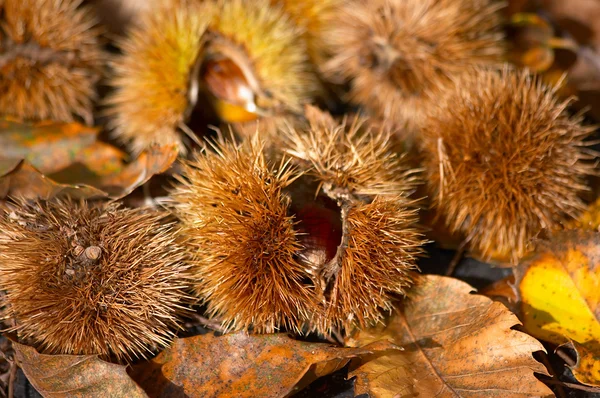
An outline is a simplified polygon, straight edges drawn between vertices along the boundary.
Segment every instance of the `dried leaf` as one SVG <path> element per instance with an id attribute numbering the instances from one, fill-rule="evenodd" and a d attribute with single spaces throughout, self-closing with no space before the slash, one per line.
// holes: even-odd
<path id="1" fill-rule="evenodd" d="M 144 152 L 133 162 L 117 169 L 114 173 L 99 175 L 79 163 L 51 176 L 46 176 L 26 161 L 11 159 L 0 159 L 0 200 L 10 196 L 22 196 L 28 198 L 37 198 L 48 199 L 54 197 L 66 195 L 77 198 L 109 197 L 115 199 L 123 198 L 150 179 L 154 175 L 166 171 L 172 164 L 178 155 L 175 146 L 153 147 Z M 109 156 L 105 159 L 108 163 L 112 157 L 113 161 L 118 154 L 109 150 Z"/>
<path id="2" fill-rule="evenodd" d="M 568 58 L 570 63 L 567 69 L 562 68 L 563 73 L 568 69 L 567 84 L 559 91 L 563 94 L 578 96 L 578 100 L 574 102 L 572 108 L 585 111 L 588 117 L 600 120 L 600 63 L 600 7 L 600 3 L 596 0 L 543 0 L 539 2 L 529 1 L 530 5 L 539 7 L 538 12 L 548 18 L 555 27 L 566 36 L 579 44 L 575 54 L 570 51 L 565 52 L 560 50 L 556 51 L 555 57 L 556 63 L 566 64 L 563 58 Z"/>
<path id="3" fill-rule="evenodd" d="M 120 397 L 137 398 L 147 397 L 143 390 L 127 375 L 125 366 L 113 364 L 100 360 L 96 355 L 47 355 L 38 353 L 34 348 L 17 343 L 13 341 L 16 361 L 37 391 L 45 397 L 57 398 L 66 397 Z"/>
<path id="4" fill-rule="evenodd" d="M 508 55 L 510 60 L 514 63 L 521 66 L 525 66 L 536 72 L 542 72 L 548 69 L 554 63 L 554 52 L 548 42 L 555 36 L 552 27 L 546 20 L 535 14 L 527 13 L 518 13 L 511 16 L 510 23 L 509 36 L 511 47 Z"/>
<path id="5" fill-rule="evenodd" d="M 81 151 L 77 154 L 75 161 L 84 165 L 88 169 L 98 176 L 104 176 L 118 173 L 123 167 L 123 160 L 127 157 L 125 153 L 113 146 L 102 142 L 96 142 Z"/>
<path id="6" fill-rule="evenodd" d="M 45 176 L 28 162 L 24 160 L 5 160 L 0 167 L 2 174 L 0 174 L 0 199 L 4 199 L 9 196 L 16 197 L 49 199 L 57 196 L 68 195 L 75 198 L 84 198 L 105 197 L 106 193 L 93 187 L 86 185 L 79 185 L 61 184 Z"/>
<path id="7" fill-rule="evenodd" d="M 520 299 L 523 324 L 527 332 L 540 339 L 557 344 L 561 344 L 572 341 L 577 351 L 579 361 L 572 369 L 576 378 L 583 383 L 600 386 L 600 365 L 597 361 L 600 355 L 600 233 L 593 231 L 574 231 L 560 233 L 551 241 L 540 248 L 535 256 L 520 265 L 515 271 L 517 293 Z"/>
<path id="8" fill-rule="evenodd" d="M 178 156 L 179 151 L 176 145 L 155 146 L 149 148 L 139 155 L 134 161 L 123 168 L 120 172 L 110 175 L 102 177 L 98 185 L 105 191 L 115 198 L 121 198 L 129 194 L 136 188 L 142 185 L 150 179 L 153 175 L 162 173 L 169 169 Z"/>
<path id="9" fill-rule="evenodd" d="M 361 348 L 342 348 L 320 343 L 312 343 L 297 341 L 283 334 L 251 335 L 241 332 L 219 336 L 209 334 L 176 340 L 169 349 L 164 351 L 151 361 L 134 366 L 132 377 L 140 384 L 151 397 L 268 397 L 284 396 L 292 392 L 299 382 L 302 387 L 312 380 L 334 371 L 346 365 L 350 358 L 398 348 L 387 342 L 381 342 Z"/>
<path id="10" fill-rule="evenodd" d="M 507 308 L 513 312 L 518 312 L 518 300 L 514 290 L 514 274 L 509 276 L 495 282 L 481 290 L 478 293 L 500 302 L 504 304 Z"/>
<path id="11" fill-rule="evenodd" d="M 470 294 L 473 290 L 468 284 L 452 278 L 429 275 L 424 277 L 404 303 L 392 316 L 387 326 L 361 332 L 352 340 L 351 345 L 361 345 L 382 339 L 387 339 L 403 347 L 404 351 L 380 357 L 359 366 L 350 374 L 356 377 L 355 394 L 368 393 L 373 397 L 423 396 L 428 397 L 524 397 L 552 395 L 551 391 L 534 376 L 534 372 L 545 373 L 544 367 L 533 359 L 532 353 L 543 349 L 542 345 L 529 335 L 510 329 L 519 323 L 517 318 L 501 304 L 483 296 Z"/>
<path id="12" fill-rule="evenodd" d="M 512 15 L 508 27 L 508 40 L 510 47 L 508 58 L 511 62 L 519 66 L 525 67 L 532 71 L 540 74 L 541 78 L 546 84 L 557 87 L 557 92 L 560 96 L 569 97 L 576 94 L 573 86 L 565 79 L 566 73 L 577 63 L 580 50 L 579 44 L 570 38 L 556 36 L 552 24 L 546 19 L 535 13 L 520 12 Z"/>
<path id="13" fill-rule="evenodd" d="M 598 382 L 600 373 L 600 344 L 596 341 L 579 344 L 575 342 L 571 342 L 577 354 L 577 359 L 576 363 L 572 368 L 573 373 L 579 381 L 586 384 L 598 386 Z"/>
<path id="14" fill-rule="evenodd" d="M 44 122 L 33 124 L 24 123 L 9 117 L 0 117 L 0 158 L 13 158 L 26 159 L 37 169 L 46 174 L 55 172 L 70 165 L 78 159 L 79 152 L 93 144 L 96 140 L 99 130 L 77 123 L 66 123 Z"/>

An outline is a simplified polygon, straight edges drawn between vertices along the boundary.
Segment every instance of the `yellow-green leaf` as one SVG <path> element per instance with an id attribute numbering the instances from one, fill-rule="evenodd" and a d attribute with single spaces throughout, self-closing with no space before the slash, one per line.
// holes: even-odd
<path id="1" fill-rule="evenodd" d="M 558 234 L 550 242 L 540 245 L 536 255 L 515 269 L 517 293 L 521 304 L 522 319 L 527 332 L 543 340 L 557 344 L 561 344 L 572 341 L 577 351 L 579 360 L 572 370 L 579 381 L 594 385 L 600 385 L 600 366 L 592 365 L 600 356 L 600 233 L 593 231 L 572 230 Z"/>

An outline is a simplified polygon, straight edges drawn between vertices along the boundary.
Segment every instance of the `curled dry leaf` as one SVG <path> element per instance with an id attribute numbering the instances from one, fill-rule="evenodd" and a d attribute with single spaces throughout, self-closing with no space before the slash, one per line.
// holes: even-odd
<path id="1" fill-rule="evenodd" d="M 118 397 L 139 398 L 148 397 L 144 392 L 127 374 L 124 366 L 109 363 L 101 360 L 95 355 L 47 355 L 38 353 L 34 348 L 17 343 L 13 341 L 16 362 L 22 369 L 28 379 L 40 394 L 47 398 L 80 397 Z"/>
<path id="2" fill-rule="evenodd" d="M 116 165 L 115 160 L 118 155 L 111 148 L 101 147 L 106 155 L 104 168 L 97 159 L 92 163 L 96 166 L 91 169 L 80 164 L 75 164 L 59 173 L 49 176 L 45 175 L 25 160 L 9 159 L 0 159 L 0 200 L 9 196 L 18 197 L 48 199 L 60 196 L 70 196 L 74 198 L 82 198 L 109 197 L 115 199 L 123 198 L 150 179 L 153 175 L 165 172 L 174 162 L 178 153 L 174 145 L 152 147 L 145 151 L 131 163 Z"/>
<path id="3" fill-rule="evenodd" d="M 557 344 L 572 342 L 578 354 L 578 362 L 571 370 L 579 382 L 600 386 L 600 233 L 593 231 L 572 230 L 558 234 L 550 242 L 542 244 L 535 256 L 519 265 L 515 270 L 517 294 L 520 300 L 523 324 L 527 332 L 540 339 Z"/>
<path id="4" fill-rule="evenodd" d="M 209 334 L 175 340 L 171 347 L 152 360 L 134 366 L 132 376 L 145 390 L 150 397 L 276 397 L 285 396 L 306 385 L 315 379 L 342 368 L 351 358 L 365 356 L 380 352 L 400 349 L 389 342 L 377 342 L 361 348 L 346 348 L 331 346 L 327 344 L 297 341 L 284 334 L 250 335 L 242 332 L 220 336 Z"/>
<path id="5" fill-rule="evenodd" d="M 509 35 L 511 46 L 508 56 L 511 61 L 520 66 L 525 66 L 536 72 L 544 72 L 551 66 L 554 61 L 554 53 L 549 43 L 552 38 L 554 33 L 551 25 L 544 19 L 535 14 L 523 13 L 517 13 L 511 17 L 510 22 L 510 35 Z"/>
<path id="6" fill-rule="evenodd" d="M 11 160 L 0 161 L 0 199 L 4 199 L 9 196 L 18 197 L 48 199 L 59 196 L 70 196 L 74 198 L 90 198 L 106 196 L 106 193 L 89 185 L 72 185 L 59 183 L 45 176 L 27 161 L 11 159 Z"/>
<path id="7" fill-rule="evenodd" d="M 532 72 L 543 73 L 544 78 L 548 83 L 555 84 L 561 79 L 561 75 L 575 63 L 578 49 L 578 44 L 572 39 L 555 36 L 554 29 L 549 21 L 534 13 L 518 13 L 511 16 L 509 26 L 509 40 L 511 44 L 508 58 L 516 65 L 529 68 Z M 558 70 L 562 73 L 552 73 Z"/>
<path id="8" fill-rule="evenodd" d="M 525 397 L 552 395 L 551 391 L 534 376 L 534 372 L 545 374 L 545 368 L 532 357 L 532 353 L 543 349 L 542 345 L 529 335 L 510 329 L 519 323 L 518 319 L 501 304 L 479 295 L 470 294 L 473 290 L 468 284 L 452 278 L 429 275 L 422 278 L 404 303 L 390 318 L 387 326 L 361 332 L 350 341 L 350 345 L 362 345 L 383 339 L 387 339 L 405 349 L 401 352 L 380 356 L 366 363 L 359 363 L 349 376 L 357 376 L 355 394 L 369 393 L 371 397 L 423 396 L 428 397 Z"/>
<path id="9" fill-rule="evenodd" d="M 494 300 L 502 303 L 513 312 L 518 313 L 518 308 L 517 297 L 513 288 L 515 280 L 514 279 L 514 275 L 510 275 L 487 286 L 483 289 L 479 290 L 478 293 Z"/>
<path id="10" fill-rule="evenodd" d="M 140 154 L 134 161 L 129 164 L 124 166 L 119 172 L 101 177 L 97 184 L 112 197 L 121 198 L 127 195 L 150 179 L 153 175 L 162 173 L 169 169 L 178 156 L 178 148 L 174 145 L 169 145 L 159 146 L 155 145 L 150 147 Z"/>
<path id="11" fill-rule="evenodd" d="M 40 171 L 47 174 L 61 170 L 76 161 L 79 152 L 93 144 L 96 140 L 99 130 L 77 123 L 40 122 L 35 124 L 25 123 L 10 117 L 0 117 L 0 158 L 7 158 L 26 159 L 33 166 Z"/>
<path id="12" fill-rule="evenodd" d="M 126 156 L 126 154 L 112 145 L 98 141 L 80 151 L 76 156 L 75 163 L 78 163 L 84 166 L 95 174 L 101 176 L 111 175 L 117 173 L 123 166 L 123 161 Z"/>

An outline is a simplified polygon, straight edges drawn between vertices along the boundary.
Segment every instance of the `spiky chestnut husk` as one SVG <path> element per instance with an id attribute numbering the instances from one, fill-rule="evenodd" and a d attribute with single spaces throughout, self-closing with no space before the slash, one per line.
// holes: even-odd
<path id="1" fill-rule="evenodd" d="M 260 139 L 264 142 L 266 155 L 269 160 L 273 161 L 282 159 L 285 154 L 281 151 L 286 145 L 287 139 L 284 131 L 307 131 L 310 127 L 310 123 L 315 123 L 318 121 L 325 123 L 331 123 L 332 128 L 336 123 L 332 116 L 323 112 L 318 108 L 312 105 L 304 105 L 304 113 L 283 116 L 264 118 L 251 122 L 230 124 L 232 129 L 241 140 L 250 139 L 257 134 L 260 134 Z"/>
<path id="2" fill-rule="evenodd" d="M 121 35 L 126 33 L 132 23 L 136 23 L 139 15 L 152 9 L 158 6 L 162 0 L 84 0 L 84 4 L 89 4 L 94 10 L 101 24 L 111 33 Z"/>
<path id="3" fill-rule="evenodd" d="M 339 124 L 331 116 L 311 107 L 306 115 L 309 127 L 305 129 L 288 129 L 284 131 L 284 138 L 286 142 L 285 151 L 316 178 L 321 184 L 325 192 L 341 190 L 357 197 L 381 195 L 410 195 L 418 183 L 416 171 L 407 167 L 401 156 L 392 150 L 392 133 L 387 122 L 372 124 L 369 119 L 357 115 L 351 119 L 346 118 Z M 377 130 L 372 126 L 378 126 Z"/>
<path id="4" fill-rule="evenodd" d="M 255 101 L 257 106 L 265 111 L 290 110 L 301 112 L 301 105 L 311 100 L 318 87 L 316 78 L 309 63 L 305 41 L 301 40 L 305 29 L 297 26 L 287 13 L 281 7 L 273 6 L 269 7 L 263 0 L 221 0 L 218 17 L 211 26 L 212 30 L 219 33 L 246 52 L 247 60 L 239 60 L 243 67 L 252 70 L 258 84 Z"/>
<path id="5" fill-rule="evenodd" d="M 342 4 L 342 0 L 305 0 L 301 1 L 293 0 L 271 0 L 271 4 L 282 4 L 285 10 L 289 13 L 296 23 L 304 28 L 305 32 L 304 36 L 307 43 L 307 48 L 310 59 L 317 66 L 321 65 L 329 56 L 329 49 L 324 45 L 323 38 L 326 31 L 326 27 L 333 19 L 338 8 Z"/>
<path id="6" fill-rule="evenodd" d="M 269 115 L 289 110 L 297 110 L 300 104 L 310 98 L 316 89 L 316 79 L 309 66 L 305 45 L 299 38 L 303 31 L 293 24 L 286 13 L 279 7 L 272 7 L 259 0 L 222 0 L 191 2 L 170 0 L 163 8 L 144 18 L 140 27 L 134 28 L 122 45 L 125 55 L 115 62 L 115 76 L 112 81 L 118 92 L 109 100 L 112 107 L 113 125 L 117 137 L 130 144 L 137 153 L 153 142 L 176 142 L 185 151 L 178 129 L 185 124 L 196 106 L 212 108 L 224 122 L 236 122 L 254 119 L 261 115 Z"/>
<path id="7" fill-rule="evenodd" d="M 7 310 L 6 316 L 13 319 L 20 339 L 33 344 L 43 352 L 50 354 L 99 354 L 104 358 L 125 361 L 148 356 L 157 348 L 167 346 L 174 336 L 174 330 L 180 328 L 178 318 L 183 313 L 189 285 L 183 247 L 176 242 L 173 223 L 164 223 L 165 212 L 140 209 L 133 210 L 83 202 L 54 200 L 50 202 L 29 203 L 17 201 L 13 210 L 3 210 L 0 219 L 0 287 L 7 292 L 4 300 Z"/>
<path id="8" fill-rule="evenodd" d="M 208 301 L 208 311 L 223 322 L 224 326 L 230 330 L 253 328 L 256 332 L 272 332 L 282 327 L 291 330 L 300 331 L 317 304 L 309 276 L 296 258 L 301 249 L 294 227 L 294 217 L 288 214 L 290 203 L 283 191 L 297 176 L 296 171 L 283 164 L 276 168 L 268 164 L 262 152 L 262 143 L 258 140 L 248 140 L 242 146 L 220 142 L 214 146 L 215 152 L 207 151 L 197 154 L 195 159 L 184 165 L 178 184 L 172 193 L 175 212 L 182 224 L 182 233 L 189 242 L 187 246 L 193 258 L 193 270 L 196 277 L 195 292 Z"/>
<path id="9" fill-rule="evenodd" d="M 429 191 L 436 210 L 452 233 L 463 235 L 473 251 L 485 259 L 515 262 L 526 253 L 528 242 L 543 229 L 557 229 L 564 222 L 577 217 L 585 207 L 579 195 L 587 189 L 586 176 L 594 173 L 594 165 L 589 161 L 595 156 L 583 140 L 593 132 L 594 128 L 582 126 L 582 117 L 569 117 L 566 111 L 569 102 L 560 100 L 555 96 L 555 88 L 549 87 L 525 71 L 518 72 L 506 68 L 501 71 L 481 70 L 457 79 L 455 86 L 446 99 L 438 104 L 422 131 L 422 149 Z"/>
<path id="10" fill-rule="evenodd" d="M 449 77 L 468 71 L 476 66 L 498 64 L 502 57 L 503 49 L 499 3 L 490 0 L 358 0 L 346 2 L 336 14 L 336 19 L 329 24 L 330 29 L 323 37 L 334 56 L 323 66 L 326 76 L 336 82 L 349 82 L 351 86 L 349 98 L 369 110 L 375 115 L 395 123 L 403 134 L 414 135 L 425 117 L 425 111 L 449 81 Z"/>
<path id="11" fill-rule="evenodd" d="M 305 250 L 312 255 L 301 257 L 319 289 L 323 310 L 312 317 L 312 328 L 321 333 L 328 333 L 334 329 L 369 326 L 381 320 L 384 312 L 392 309 L 394 301 L 414 282 L 411 271 L 416 269 L 416 257 L 422 253 L 425 240 L 416 225 L 418 217 L 415 203 L 407 197 L 414 189 L 418 181 L 416 176 L 391 149 L 391 134 L 387 129 L 374 130 L 362 127 L 370 123 L 356 116 L 350 123 L 346 120 L 339 124 L 326 114 L 320 114 L 313 109 L 308 115 L 310 123 L 310 131 L 302 132 L 291 130 L 287 133 L 289 153 L 301 169 L 316 179 L 317 195 L 326 195 L 337 204 L 342 231 L 334 256 L 314 256 L 316 252 L 325 250 L 330 242 L 311 241 L 302 236 Z M 315 211 L 299 216 L 301 222 L 320 218 L 324 228 L 330 223 Z"/>
<path id="12" fill-rule="evenodd" d="M 359 202 L 342 204 L 342 220 L 344 224 L 342 241 L 334 260 L 337 264 L 321 264 L 314 274 L 318 277 L 324 299 L 324 316 L 317 312 L 311 321 L 313 330 L 325 334 L 342 329 L 348 331 L 355 327 L 365 328 L 383 320 L 385 313 L 392 310 L 396 301 L 405 294 L 408 288 L 414 284 L 417 257 L 422 254 L 425 241 L 421 232 L 417 226 L 418 216 L 416 205 L 402 197 L 387 197 L 377 196 L 370 202 Z"/>
<path id="13" fill-rule="evenodd" d="M 412 282 L 411 270 L 415 269 L 415 258 L 422 250 L 423 239 L 415 225 L 417 218 L 414 203 L 407 198 L 417 182 L 413 171 L 407 169 L 389 147 L 390 133 L 361 129 L 361 120 L 339 124 L 330 116 L 312 109 L 306 114 L 312 126 L 308 135 L 295 129 L 285 133 L 288 142 L 298 145 L 289 151 L 305 175 L 300 176 L 286 167 L 271 168 L 265 159 L 262 143 L 257 143 L 257 136 L 248 139 L 240 146 L 220 143 L 214 147 L 216 153 L 206 152 L 187 165 L 173 194 L 175 212 L 184 226 L 182 233 L 190 240 L 198 283 L 196 289 L 199 296 L 207 300 L 210 313 L 224 322 L 229 329 L 245 329 L 251 326 L 257 331 L 270 332 L 282 327 L 298 332 L 312 330 L 326 334 L 335 329 L 369 325 L 382 319 L 382 310 L 389 310 L 393 302 Z M 313 146 L 316 153 L 303 151 Z M 272 153 L 279 160 L 283 155 Z M 345 167 L 349 162 L 355 170 Z"/>
<path id="14" fill-rule="evenodd" d="M 203 38 L 214 13 L 214 4 L 210 2 L 189 2 L 174 0 L 167 0 L 151 12 L 140 14 L 138 23 L 132 27 L 128 35 L 119 43 L 124 55 L 115 59 L 112 66 L 114 71 L 110 84 L 117 90 L 108 100 L 110 107 L 106 113 L 111 117 L 110 124 L 117 138 L 128 144 L 136 154 L 154 143 L 165 144 L 177 143 L 185 151 L 178 129 L 185 120 L 184 112 L 188 109 L 191 70 L 199 53 L 203 47 Z"/>
<path id="15" fill-rule="evenodd" d="M 79 7 L 81 0 L 5 0 L 0 5 L 0 108 L 2 113 L 25 119 L 36 120 L 48 119 L 69 122 L 78 117 L 90 125 L 93 121 L 93 102 L 96 97 L 95 85 L 101 76 L 105 57 L 99 43 L 99 32 L 94 26 L 94 20 L 87 8 Z"/>

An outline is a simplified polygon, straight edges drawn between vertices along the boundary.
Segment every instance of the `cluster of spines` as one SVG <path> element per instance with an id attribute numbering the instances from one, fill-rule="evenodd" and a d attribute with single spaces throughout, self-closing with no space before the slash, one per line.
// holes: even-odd
<path id="1" fill-rule="evenodd" d="M 345 118 L 340 124 L 323 114 L 319 115 L 313 111 L 309 118 L 309 125 L 307 129 L 289 128 L 285 130 L 285 152 L 306 168 L 316 178 L 330 189 L 343 189 L 357 196 L 368 195 L 410 195 L 418 182 L 416 170 L 408 169 L 401 155 L 391 150 L 393 143 L 393 135 L 385 123 L 376 129 L 368 125 L 367 119 L 359 117 Z"/>
<path id="2" fill-rule="evenodd" d="M 191 70 L 203 46 L 203 37 L 214 14 L 214 6 L 211 2 L 191 3 L 169 0 L 153 11 L 140 15 L 141 19 L 120 42 L 124 55 L 116 58 L 112 64 L 113 72 L 111 83 L 116 89 L 114 94 L 108 99 L 110 122 L 117 138 L 128 144 L 133 151 L 139 153 L 153 143 L 178 144 L 182 152 L 186 152 L 178 129 L 185 122 L 184 115 L 189 103 L 188 93 L 190 88 Z"/>
<path id="3" fill-rule="evenodd" d="M 0 238 L 0 285 L 5 290 L 6 318 L 12 320 L 21 340 L 32 344 L 46 354 L 99 354 L 102 358 L 123 361 L 150 356 L 155 349 L 167 346 L 180 326 L 180 318 L 191 299 L 187 292 L 190 282 L 186 264 L 184 247 L 178 243 L 173 222 L 165 222 L 165 213 L 141 208 L 133 210 L 110 205 L 92 204 L 67 200 L 54 200 L 47 202 L 30 202 L 18 201 L 1 215 L 0 222 L 3 232 Z"/>
<path id="4" fill-rule="evenodd" d="M 295 233 L 293 216 L 288 214 L 289 202 L 283 191 L 297 176 L 297 171 L 283 163 L 278 167 L 271 166 L 264 157 L 262 145 L 259 140 L 249 140 L 241 146 L 230 143 L 217 143 L 213 152 L 205 151 L 186 164 L 179 179 L 180 183 L 172 193 L 176 213 L 182 224 L 182 231 L 189 240 L 188 246 L 193 254 L 193 268 L 196 278 L 195 292 L 208 302 L 208 311 L 223 322 L 227 328 L 237 330 L 252 327 L 254 331 L 272 332 L 282 327 L 299 332 L 315 304 L 314 289 L 305 283 L 307 275 L 296 257 L 301 248 Z"/>
<path id="5" fill-rule="evenodd" d="M 274 4 L 282 4 L 285 10 L 304 31 L 308 54 L 312 62 L 317 68 L 330 56 L 330 51 L 322 39 L 326 33 L 326 27 L 332 22 L 339 7 L 343 4 L 343 0 L 305 0 L 301 1 L 291 0 L 270 0 Z"/>
<path id="6" fill-rule="evenodd" d="M 562 223 L 578 216 L 585 207 L 580 195 L 587 190 L 586 177 L 594 173 L 593 154 L 584 140 L 594 131 L 593 127 L 581 125 L 581 116 L 570 117 L 566 111 L 569 101 L 558 100 L 554 88 L 547 86 L 526 71 L 517 71 L 506 68 L 502 71 L 484 70 L 456 79 L 454 89 L 431 111 L 431 116 L 423 129 L 423 156 L 430 193 L 436 210 L 452 232 L 464 236 L 475 253 L 487 259 L 492 258 L 501 261 L 516 261 L 527 252 L 527 244 L 543 229 L 553 230 L 561 227 Z"/>
<path id="7" fill-rule="evenodd" d="M 221 0 L 221 6 L 219 14 L 212 24 L 212 29 L 245 49 L 254 67 L 258 79 L 270 100 L 281 106 L 297 112 L 301 112 L 301 105 L 313 97 L 317 89 L 315 77 L 311 71 L 305 43 L 301 38 L 304 30 L 301 26 L 296 25 L 289 15 L 279 6 L 270 6 L 261 0 Z"/>
<path id="8" fill-rule="evenodd" d="M 311 266 L 311 272 L 319 291 L 323 312 L 314 314 L 311 327 L 322 334 L 341 329 L 351 330 L 354 326 L 367 327 L 381 320 L 384 312 L 391 309 L 395 300 L 402 296 L 413 282 L 412 271 L 416 270 L 416 259 L 422 252 L 425 241 L 417 224 L 417 209 L 414 201 L 409 198 L 419 181 L 417 171 L 409 168 L 400 156 L 392 151 L 391 132 L 383 127 L 376 130 L 370 127 L 366 119 L 358 117 L 338 123 L 326 115 L 312 111 L 309 117 L 310 128 L 303 132 L 292 129 L 287 131 L 288 153 L 300 167 L 318 182 L 317 194 L 326 195 L 338 204 L 342 225 L 341 241 L 335 257 L 329 261 Z"/>
<path id="9" fill-rule="evenodd" d="M 350 83 L 350 99 L 379 116 L 401 128 L 400 133 L 406 136 L 414 135 L 426 117 L 426 110 L 430 103 L 447 84 L 451 77 L 484 65 L 499 65 L 503 55 L 502 24 L 498 4 L 488 0 L 433 0 L 415 1 L 393 0 L 360 0 L 346 3 L 336 12 L 336 16 L 323 38 L 333 55 L 323 66 L 326 76 L 333 81 Z"/>
<path id="10" fill-rule="evenodd" d="M 103 64 L 106 58 L 102 50 L 99 37 L 100 31 L 94 25 L 94 20 L 89 10 L 80 6 L 81 0 L 5 0 L 0 5 L 0 18 L 2 27 L 0 34 L 0 108 L 4 114 L 32 120 L 43 120 L 50 119 L 68 122 L 79 119 L 89 124 L 93 123 L 93 107 L 96 96 L 95 87 L 103 73 Z"/>
<path id="11" fill-rule="evenodd" d="M 186 124 L 200 96 L 207 94 L 199 91 L 206 82 L 200 81 L 198 74 L 204 62 L 211 57 L 228 57 L 230 53 L 236 54 L 236 69 L 241 69 L 253 83 L 250 87 L 232 87 L 233 95 L 240 95 L 239 90 L 252 90 L 254 112 L 267 114 L 292 111 L 299 112 L 301 104 L 310 99 L 317 89 L 316 78 L 310 67 L 305 43 L 297 40 L 303 32 L 279 6 L 272 6 L 260 0 L 212 0 L 201 2 L 169 1 L 153 12 L 142 15 L 142 21 L 134 26 L 128 36 L 121 43 L 124 54 L 114 62 L 115 74 L 110 83 L 116 88 L 116 94 L 109 99 L 111 121 L 116 137 L 129 144 L 134 151 L 138 152 L 155 142 L 176 142 L 185 153 L 181 132 L 188 131 Z M 211 38 L 217 38 L 221 48 L 213 48 Z M 199 106 L 210 107 L 202 102 Z"/>
<path id="12" fill-rule="evenodd" d="M 414 270 L 423 240 L 416 226 L 416 208 L 408 196 L 416 184 L 416 177 L 389 148 L 390 132 L 363 130 L 361 118 L 339 124 L 326 115 L 313 114 L 312 125 L 306 135 L 292 129 L 286 132 L 287 141 L 296 145 L 288 151 L 297 167 L 291 169 L 285 159 L 275 168 L 267 163 L 261 141 L 256 135 L 239 145 L 219 142 L 187 163 L 172 194 L 175 213 L 181 221 L 193 255 L 193 269 L 197 280 L 195 291 L 207 304 L 209 313 L 231 330 L 248 329 L 269 332 L 283 328 L 299 332 L 309 330 L 327 333 L 339 328 L 370 325 L 381 319 L 382 312 L 391 308 L 393 301 L 411 285 L 410 271 Z M 316 187 L 316 195 L 327 195 L 338 210 L 326 209 L 313 192 L 302 192 Z M 340 218 L 344 228 L 340 243 L 336 234 L 322 233 L 335 227 L 335 217 Z M 329 259 L 332 242 L 334 246 L 335 257 Z"/>

